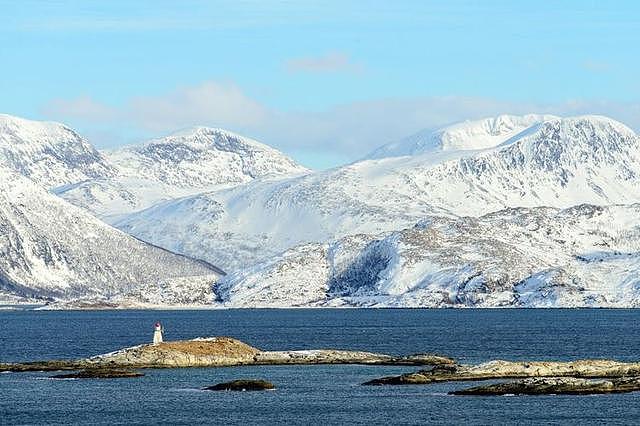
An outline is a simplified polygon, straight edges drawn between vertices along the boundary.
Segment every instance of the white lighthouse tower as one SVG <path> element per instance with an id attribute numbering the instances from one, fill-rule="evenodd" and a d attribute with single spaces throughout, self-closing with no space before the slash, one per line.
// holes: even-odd
<path id="1" fill-rule="evenodd" d="M 160 322 L 156 322 L 154 327 L 153 344 L 154 345 L 158 345 L 158 344 L 163 342 L 163 330 L 162 326 Z"/>

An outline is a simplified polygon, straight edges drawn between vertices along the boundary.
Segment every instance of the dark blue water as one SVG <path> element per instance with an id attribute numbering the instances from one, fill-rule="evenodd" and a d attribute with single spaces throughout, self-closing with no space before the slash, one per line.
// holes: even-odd
<path id="1" fill-rule="evenodd" d="M 147 370 L 144 378 L 134 379 L 53 381 L 44 373 L 0 373 L 0 424 L 246 424 L 250 423 L 329 424 L 423 424 L 427 423 L 464 424 L 636 424 L 640 422 L 640 394 L 585 396 L 454 397 L 446 395 L 447 391 L 475 384 L 462 383 L 396 387 L 363 387 L 358 384 L 376 377 L 410 371 L 409 367 L 335 366 L 284 366 L 201 369 Z M 492 359 L 548 359 L 609 358 L 621 360 L 640 360 L 640 311 L 632 310 L 229 310 L 221 311 L 110 311 L 82 312 L 0 311 L 0 361 L 12 361 L 84 357 L 150 341 L 153 322 L 160 319 L 166 327 L 167 340 L 227 334 L 264 349 L 297 349 L 327 347 L 365 350 L 400 354 L 434 352 L 452 356 L 464 362 L 480 362 Z M 238 378 L 264 378 L 276 384 L 277 391 L 252 393 L 219 393 L 199 391 L 200 387 Z"/>

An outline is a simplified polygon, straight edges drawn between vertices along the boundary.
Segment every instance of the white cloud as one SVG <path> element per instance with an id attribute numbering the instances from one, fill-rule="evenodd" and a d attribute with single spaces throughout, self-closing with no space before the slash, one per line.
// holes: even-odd
<path id="1" fill-rule="evenodd" d="M 131 99 L 128 105 L 128 119 L 132 120 L 143 128 L 154 131 L 165 131 L 200 124 L 207 124 L 221 127 L 242 128 L 258 126 L 265 122 L 270 114 L 269 110 L 258 102 L 248 97 L 236 86 L 232 84 L 222 84 L 214 82 L 206 82 L 196 86 L 180 88 L 164 96 L 146 97 L 138 97 Z"/>
<path id="2" fill-rule="evenodd" d="M 107 123 L 129 125 L 153 132 L 163 132 L 200 124 L 232 128 L 258 126 L 266 120 L 271 113 L 265 106 L 247 96 L 236 85 L 213 82 L 205 82 L 199 85 L 179 88 L 163 95 L 130 98 L 121 108 L 109 106 L 87 96 L 83 96 L 71 99 L 54 99 L 42 108 L 43 115 L 61 121 L 76 121 L 97 124 Z"/>
<path id="3" fill-rule="evenodd" d="M 79 97 L 71 99 L 55 99 L 51 101 L 43 107 L 43 114 L 54 119 L 68 120 L 81 120 L 98 123 L 103 122 L 109 122 L 118 118 L 119 111 L 95 100 L 88 96 L 84 95 Z"/>

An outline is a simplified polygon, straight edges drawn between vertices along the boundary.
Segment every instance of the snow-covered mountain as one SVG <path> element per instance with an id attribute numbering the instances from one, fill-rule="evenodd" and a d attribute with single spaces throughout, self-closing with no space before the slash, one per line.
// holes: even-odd
<path id="1" fill-rule="evenodd" d="M 546 206 L 564 208 L 585 203 L 601 205 L 634 203 L 640 201 L 640 140 L 634 132 L 619 122 L 598 115 L 555 119 L 535 124 L 495 147 L 475 150 L 432 152 L 416 156 L 364 161 L 328 171 L 290 178 L 258 180 L 226 190 L 205 193 L 164 202 L 116 221 L 117 227 L 142 239 L 178 252 L 216 262 L 226 270 L 233 271 L 268 259 L 298 244 L 311 242 L 322 243 L 357 234 L 376 235 L 411 226 L 429 214 L 478 216 L 507 208 Z"/>
<path id="2" fill-rule="evenodd" d="M 207 263 L 178 255 L 140 241 L 105 224 L 88 213 L 63 201 L 28 179 L 0 165 L 0 295 L 33 300 L 67 301 L 74 299 L 113 303 L 125 302 L 159 304 L 206 304 L 212 300 L 211 286 L 223 272 Z"/>
<path id="3" fill-rule="evenodd" d="M 476 218 L 428 216 L 412 227 L 382 236 L 358 235 L 327 243 L 311 243 L 298 246 L 246 270 L 237 272 L 222 279 L 215 288 L 217 300 L 227 306 L 243 307 L 314 306 L 481 307 L 497 306 L 558 307 L 566 306 L 617 307 L 640 306 L 640 204 L 602 207 L 582 205 L 562 210 L 547 207 L 507 209 Z"/>
<path id="4" fill-rule="evenodd" d="M 225 130 L 214 128 L 196 127 L 161 138 L 151 140 L 141 145 L 127 147 L 102 153 L 118 171 L 118 176 L 81 182 L 57 189 L 56 193 L 76 205 L 82 206 L 107 219 L 111 217 L 143 209 L 161 201 L 201 192 L 245 183 L 257 178 L 269 176 L 302 174 L 310 172 L 280 152 L 268 146 Z"/>
<path id="5" fill-rule="evenodd" d="M 115 175 L 115 170 L 103 156 L 84 139 L 71 129 L 59 123 L 34 121 L 24 119 L 0 113 L 0 164 L 5 166 L 27 177 L 45 187 L 50 188 L 94 178 L 107 178 Z"/>
<path id="6" fill-rule="evenodd" d="M 408 137 L 388 144 L 378 148 L 365 157 L 365 159 L 375 159 L 391 157 L 411 156 L 442 151 L 453 151 L 476 150 L 495 147 L 534 125 L 559 118 L 551 115 L 529 114 L 524 116 L 504 115 L 472 121 L 457 123 L 434 130 L 426 129 Z"/>
<path id="7" fill-rule="evenodd" d="M 141 145 L 128 147 L 106 153 L 107 157 L 126 175 L 143 178 L 179 187 L 205 187 L 231 183 L 235 184 L 247 182 L 258 177 L 270 175 L 283 175 L 307 172 L 309 171 L 277 150 L 256 141 L 219 128 L 197 127 L 178 132 L 165 137 L 151 140 Z"/>
<path id="8" fill-rule="evenodd" d="M 380 148 L 368 159 L 327 171 L 312 173 L 265 145 L 222 130 L 198 127 L 139 145 L 97 155 L 94 162 L 77 160 L 75 153 L 96 151 L 80 137 L 65 151 L 66 130 L 41 138 L 30 138 L 25 130 L 7 130 L 0 164 L 25 175 L 69 201 L 91 211 L 127 233 L 165 249 L 210 262 L 232 273 L 215 284 L 215 298 L 225 306 L 640 306 L 640 137 L 623 124 L 602 116 L 559 117 L 532 115 L 500 117 L 450 126 Z M 75 209 L 11 171 L 2 169 L 0 189 L 0 296 L 71 299 L 132 300 L 153 303 L 197 303 L 211 298 L 214 267 L 150 246 L 113 229 L 79 209 Z M 20 134 L 26 148 L 18 150 L 8 141 Z M 39 158 L 34 152 L 47 152 L 44 163 Z"/>

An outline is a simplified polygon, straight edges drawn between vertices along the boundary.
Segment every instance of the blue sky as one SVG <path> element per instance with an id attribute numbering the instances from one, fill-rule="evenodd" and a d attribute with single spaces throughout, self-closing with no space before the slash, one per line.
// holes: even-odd
<path id="1" fill-rule="evenodd" d="M 194 125 L 216 125 L 245 134 L 283 150 L 310 167 L 323 168 L 359 158 L 377 146 L 425 128 L 502 113 L 548 112 L 566 115 L 593 113 L 610 115 L 638 130 L 640 126 L 640 1 L 561 1 L 334 1 L 54 1 L 0 1 L 0 111 L 29 118 L 59 120 L 79 130 L 99 147 L 112 147 Z"/>

